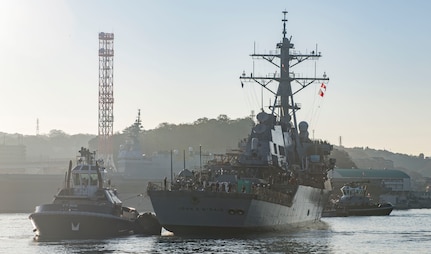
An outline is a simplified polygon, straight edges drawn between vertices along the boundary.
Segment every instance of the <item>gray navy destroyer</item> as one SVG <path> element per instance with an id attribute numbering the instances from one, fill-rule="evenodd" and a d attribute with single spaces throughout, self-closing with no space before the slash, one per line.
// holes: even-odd
<path id="1" fill-rule="evenodd" d="M 320 221 L 323 209 L 327 203 L 331 188 L 327 175 L 335 166 L 335 159 L 329 158 L 333 146 L 325 141 L 311 140 L 308 136 L 308 123 L 298 122 L 296 112 L 301 108 L 294 101 L 295 94 L 315 82 L 326 82 L 330 79 L 325 76 L 309 78 L 294 76 L 293 67 L 306 60 L 315 60 L 321 57 L 320 53 L 301 54 L 294 50 L 294 46 L 286 35 L 286 13 L 284 11 L 282 41 L 276 45 L 278 49 L 272 54 L 251 54 L 253 58 L 263 59 L 276 66 L 277 70 L 273 75 L 261 77 L 243 73 L 240 78 L 242 86 L 244 81 L 254 81 L 274 94 L 275 98 L 267 113 L 263 111 L 256 115 L 258 121 L 247 138 L 241 142 L 239 149 L 218 155 L 197 171 L 183 170 L 171 184 L 165 182 L 161 184 L 149 183 L 147 191 L 158 219 L 163 227 L 177 235 L 197 234 L 204 235 L 210 234 L 245 233 L 264 231 L 286 230 L 311 225 Z M 277 83 L 277 91 L 271 91 L 267 85 L 271 82 Z M 300 88 L 294 91 L 294 84 L 299 84 Z"/>

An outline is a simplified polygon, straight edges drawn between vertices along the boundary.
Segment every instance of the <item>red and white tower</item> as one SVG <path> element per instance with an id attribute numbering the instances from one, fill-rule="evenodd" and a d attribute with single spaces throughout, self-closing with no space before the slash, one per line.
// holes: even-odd
<path id="1" fill-rule="evenodd" d="M 113 108 L 114 101 L 113 92 L 113 73 L 114 41 L 114 33 L 105 33 L 101 32 L 99 35 L 99 96 L 98 129 L 98 150 L 99 158 L 103 159 L 106 168 L 116 171 L 113 159 L 113 121 L 114 123 Z"/>

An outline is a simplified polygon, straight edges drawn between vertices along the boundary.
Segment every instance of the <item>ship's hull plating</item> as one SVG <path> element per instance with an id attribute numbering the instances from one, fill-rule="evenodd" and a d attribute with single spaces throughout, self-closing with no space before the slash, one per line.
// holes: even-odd
<path id="1" fill-rule="evenodd" d="M 102 214 L 87 212 L 75 212 L 51 211 L 49 212 L 37 212 L 30 215 L 30 218 L 37 231 L 37 236 L 40 239 L 65 239 L 100 238 L 127 235 L 133 232 L 134 222 L 124 218 L 107 214 Z"/>
<path id="2" fill-rule="evenodd" d="M 330 191 L 304 186 L 299 186 L 291 205 L 289 206 L 273 203 L 259 199 L 253 194 L 197 191 L 148 191 L 154 210 L 162 226 L 175 234 L 188 234 L 203 233 L 207 234 L 216 233 L 228 233 L 268 231 L 283 230 L 305 226 L 320 220 L 323 208 L 326 203 Z"/>

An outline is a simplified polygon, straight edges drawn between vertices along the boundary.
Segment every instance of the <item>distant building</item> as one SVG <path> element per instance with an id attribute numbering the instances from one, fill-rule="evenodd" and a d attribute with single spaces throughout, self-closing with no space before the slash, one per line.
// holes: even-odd
<path id="1" fill-rule="evenodd" d="M 25 145 L 10 145 L 0 144 L 0 164 L 6 165 L 5 164 L 24 162 L 26 157 L 26 149 Z"/>

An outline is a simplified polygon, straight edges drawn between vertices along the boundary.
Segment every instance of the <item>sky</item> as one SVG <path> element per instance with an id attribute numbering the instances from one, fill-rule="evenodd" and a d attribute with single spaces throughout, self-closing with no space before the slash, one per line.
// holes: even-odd
<path id="1" fill-rule="evenodd" d="M 251 59 L 250 53 L 269 53 L 282 38 L 282 11 L 288 11 L 287 36 L 291 36 L 296 50 L 306 53 L 316 49 L 323 55 L 318 61 L 306 63 L 293 71 L 304 76 L 328 74 L 329 80 L 324 98 L 317 95 L 320 84 L 316 83 L 304 89 L 295 100 L 303 106 L 297 117 L 310 123 L 309 131 L 312 137 L 348 147 L 367 147 L 414 155 L 431 156 L 431 86 L 428 74 L 431 70 L 431 1 L 401 1 L 385 0 L 346 1 L 340 0 L 316 1 L 252 1 L 248 0 L 192 1 L 162 0 L 158 1 L 62 0 L 5 0 L 0 2 L 0 132 L 36 135 L 38 121 L 40 134 L 46 134 L 53 130 L 61 130 L 69 134 L 98 134 L 98 63 L 99 32 L 114 32 L 114 132 L 120 132 L 133 123 L 140 108 L 144 130 L 153 129 L 162 123 L 180 124 L 193 122 L 200 118 L 216 118 L 223 113 L 232 119 L 243 118 L 266 108 L 273 99 L 256 84 L 246 83 L 242 89 L 239 77 L 242 72 L 265 75 L 276 71 L 264 62 Z"/>

